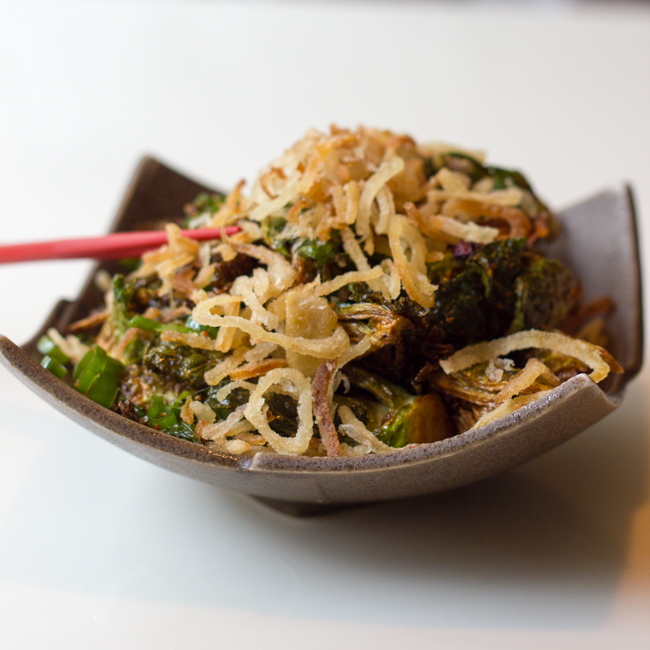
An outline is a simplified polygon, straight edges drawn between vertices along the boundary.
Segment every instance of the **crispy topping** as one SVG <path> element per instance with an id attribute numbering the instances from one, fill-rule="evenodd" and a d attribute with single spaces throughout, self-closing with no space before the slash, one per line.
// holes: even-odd
<path id="1" fill-rule="evenodd" d="M 322 363 L 317 370 L 312 383 L 313 406 L 315 419 L 322 439 L 325 445 L 328 456 L 341 456 L 341 449 L 333 419 L 331 402 L 334 391 L 334 379 L 339 366 L 335 360 L 329 360 Z"/>
<path id="2" fill-rule="evenodd" d="M 604 341 L 603 320 L 584 325 L 587 313 L 578 311 L 579 291 L 568 270 L 534 250 L 533 242 L 553 230 L 551 215 L 519 172 L 486 166 L 483 154 L 444 144 L 418 145 L 409 136 L 368 128 L 349 130 L 332 126 L 328 134 L 312 130 L 260 173 L 246 197 L 242 180 L 227 197 L 203 197 L 187 209 L 191 224 L 221 228 L 236 223 L 241 232 L 202 244 L 184 237 L 176 224 L 166 225 L 168 243 L 145 255 L 138 270 L 107 288 L 107 311 L 74 324 L 75 331 L 102 325 L 98 344 L 130 365 L 122 394 L 135 402 L 121 409 L 146 422 L 138 408 L 148 408 L 151 394 L 166 401 L 168 432 L 203 442 L 218 451 L 240 454 L 264 450 L 283 454 L 360 455 L 435 439 L 417 434 L 436 408 L 455 418 L 460 430 L 488 422 L 530 402 L 565 379 L 589 368 L 596 383 L 620 367 L 597 342 Z M 88 350 L 74 335 L 65 338 L 53 330 L 51 341 L 75 361 Z M 580 333 L 589 343 L 544 328 Z M 527 350 L 515 357 L 520 368 L 502 355 Z M 433 390 L 449 396 L 449 405 Z M 457 402 L 456 414 L 446 413 Z"/>
<path id="3" fill-rule="evenodd" d="M 597 383 L 603 380 L 612 369 L 616 372 L 623 372 L 620 368 L 602 348 L 588 342 L 573 338 L 561 333 L 535 330 L 523 331 L 501 338 L 469 346 L 458 351 L 447 359 L 440 361 L 440 366 L 447 374 L 460 371 L 479 363 L 483 363 L 496 358 L 509 354 L 510 352 L 532 348 L 551 350 L 577 359 L 592 368 L 591 379 Z"/>
<path id="4" fill-rule="evenodd" d="M 300 455 L 306 451 L 313 433 L 313 416 L 311 386 L 310 381 L 299 371 L 289 368 L 273 369 L 259 380 L 244 410 L 244 415 L 277 453 L 288 455 Z M 269 426 L 267 415 L 268 406 L 265 399 L 265 394 L 271 389 L 276 393 L 289 396 L 297 402 L 298 418 L 298 427 L 294 437 L 290 438 L 282 437 Z"/>

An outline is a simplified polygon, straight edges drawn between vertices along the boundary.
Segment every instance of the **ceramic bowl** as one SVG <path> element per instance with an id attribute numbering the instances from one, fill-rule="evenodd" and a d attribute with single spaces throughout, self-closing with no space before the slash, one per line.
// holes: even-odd
<path id="1" fill-rule="evenodd" d="M 626 371 L 597 385 L 582 373 L 530 404 L 491 424 L 442 441 L 379 455 L 336 459 L 280 456 L 268 453 L 242 457 L 211 451 L 204 447 L 178 439 L 129 420 L 89 400 L 41 367 L 35 343 L 49 326 L 65 332 L 68 325 L 87 314 L 103 300 L 92 279 L 98 268 L 116 271 L 117 263 L 105 263 L 95 268 L 76 301 L 61 300 L 35 337 L 21 348 L 0 335 L 0 360 L 22 381 L 54 407 L 90 431 L 133 454 L 165 468 L 225 488 L 244 492 L 292 514 L 313 514 L 340 506 L 401 498 L 460 487 L 485 478 L 528 461 L 578 434 L 620 406 L 626 384 L 638 373 L 642 360 L 642 313 L 639 258 L 634 210 L 630 189 L 626 187 L 605 192 L 559 213 L 563 234 L 546 248 L 550 254 L 563 260 L 581 278 L 586 301 L 607 294 L 616 301 L 616 309 L 606 323 L 612 339 L 611 351 Z M 215 191 L 191 180 L 149 157 L 140 163 L 111 231 L 137 230 L 181 214 L 183 206 L 202 191 Z"/>

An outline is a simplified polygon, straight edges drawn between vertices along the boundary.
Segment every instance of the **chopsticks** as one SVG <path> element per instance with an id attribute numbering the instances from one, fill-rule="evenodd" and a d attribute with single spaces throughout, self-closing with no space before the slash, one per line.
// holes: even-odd
<path id="1" fill-rule="evenodd" d="M 43 260 L 88 258 L 98 260 L 122 259 L 140 256 L 142 253 L 159 247 L 167 242 L 167 234 L 163 231 L 138 231 L 111 234 L 100 237 L 59 240 L 0 246 L 0 264 Z M 199 241 L 221 238 L 221 229 L 207 228 L 200 228 L 191 230 L 182 230 L 183 236 Z M 225 227 L 226 234 L 231 235 L 241 231 L 238 226 Z"/>

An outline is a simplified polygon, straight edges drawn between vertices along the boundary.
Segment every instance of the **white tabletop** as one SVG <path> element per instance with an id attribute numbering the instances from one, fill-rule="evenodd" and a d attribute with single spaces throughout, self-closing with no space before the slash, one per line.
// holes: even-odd
<path id="1" fill-rule="evenodd" d="M 128 455 L 63 418 L 0 367 L 0 647 L 64 649 L 171 648 L 295 649 L 302 648 L 611 648 L 650 648 L 650 421 L 647 371 L 630 386 L 623 408 L 578 438 L 517 470 L 457 492 L 308 519 L 287 518 L 246 497 L 178 476 Z M 139 156 L 149 152 L 210 183 L 226 189 L 254 172 L 313 126 L 368 124 L 487 150 L 494 162 L 525 169 L 544 198 L 558 208 L 627 179 L 635 188 L 645 251 L 650 249 L 650 11 L 642 6 L 599 5 L 435 3 L 35 2 L 0 2 L 0 236 L 5 242 L 104 233 Z M 0 267 L 0 331 L 20 343 L 30 337 L 59 297 L 74 297 L 89 268 L 88 262 L 56 262 Z"/>

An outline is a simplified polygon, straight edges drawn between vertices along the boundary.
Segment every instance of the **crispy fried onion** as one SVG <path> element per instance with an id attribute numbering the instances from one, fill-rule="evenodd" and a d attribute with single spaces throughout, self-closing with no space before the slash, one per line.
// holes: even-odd
<path id="1" fill-rule="evenodd" d="M 330 197 L 331 197 L 335 215 L 335 220 L 337 225 L 346 224 L 347 201 L 343 187 L 339 184 L 335 184 L 330 189 Z M 294 205 L 294 207 L 302 202 L 302 200 Z M 290 213 L 293 211 L 293 207 L 291 208 Z M 286 220 L 290 220 L 288 216 Z"/>
<path id="2" fill-rule="evenodd" d="M 341 448 L 333 419 L 333 407 L 334 380 L 338 367 L 336 360 L 332 359 L 322 363 L 317 370 L 312 382 L 313 409 L 316 422 L 328 456 L 332 457 L 341 456 Z"/>
<path id="3" fill-rule="evenodd" d="M 238 381 L 233 381 L 219 389 L 216 395 L 216 399 L 220 402 L 223 402 L 230 394 L 234 390 L 238 388 L 244 389 L 250 392 L 255 391 L 256 385 L 246 381 L 236 380 Z"/>
<path id="4" fill-rule="evenodd" d="M 245 359 L 248 363 L 258 362 L 265 359 L 277 349 L 277 344 L 266 342 L 260 342 L 255 345 L 249 350 L 246 352 Z"/>
<path id="5" fill-rule="evenodd" d="M 217 350 L 224 352 L 228 352 L 233 346 L 237 332 L 236 328 L 224 327 L 220 328 L 216 338 Z M 236 302 L 229 303 L 225 303 L 223 307 L 224 315 L 230 317 L 238 317 L 240 305 Z"/>
<path id="6" fill-rule="evenodd" d="M 285 334 L 290 337 L 295 338 L 299 337 L 310 340 L 322 340 L 330 336 L 334 333 L 338 323 L 337 317 L 327 300 L 323 297 L 314 295 L 309 285 L 303 285 L 291 290 L 285 294 Z M 296 368 L 308 377 L 313 377 L 322 361 L 320 358 L 293 351 L 287 349 L 286 356 L 288 367 Z"/>
<path id="7" fill-rule="evenodd" d="M 357 218 L 355 224 L 357 235 L 364 241 L 368 240 L 372 235 L 370 219 L 372 205 L 380 189 L 385 186 L 389 180 L 401 172 L 404 168 L 404 161 L 401 157 L 397 156 L 390 160 L 382 163 L 377 171 L 371 176 L 367 180 L 361 193 Z"/>
<path id="8" fill-rule="evenodd" d="M 297 200 L 300 194 L 300 191 L 297 183 L 300 175 L 295 173 L 287 182 L 285 186 L 280 192 L 278 196 L 257 206 L 250 212 L 249 219 L 253 221 L 261 222 L 268 216 L 281 209 L 289 203 Z"/>
<path id="9" fill-rule="evenodd" d="M 387 233 L 388 225 L 396 212 L 395 207 L 395 203 L 393 194 L 387 185 L 384 185 L 377 194 L 376 199 L 379 210 L 377 221 L 375 225 L 375 232 L 379 235 Z"/>
<path id="10" fill-rule="evenodd" d="M 189 346 L 193 348 L 205 350 L 219 350 L 220 348 L 217 340 L 197 334 L 191 333 L 184 333 L 171 330 L 164 330 L 160 335 L 160 340 Z"/>
<path id="11" fill-rule="evenodd" d="M 219 310 L 223 312 L 223 315 L 233 317 L 238 315 L 240 309 L 241 297 L 224 294 L 211 297 L 211 308 L 212 312 Z M 228 352 L 232 347 L 237 329 L 230 327 L 220 327 L 214 346 L 215 351 Z M 193 294 L 197 299 L 201 299 L 198 305 L 207 294 L 204 293 L 199 295 Z"/>
<path id="12" fill-rule="evenodd" d="M 211 423 L 215 422 L 216 414 L 208 404 L 198 401 L 189 401 L 189 409 L 194 416 L 196 416 L 197 420 L 206 422 Z"/>
<path id="13" fill-rule="evenodd" d="M 233 249 L 231 245 L 228 243 L 223 242 L 214 247 L 214 252 L 220 255 L 223 261 L 228 262 L 233 260 L 237 256 L 237 252 Z"/>
<path id="14" fill-rule="evenodd" d="M 78 363 L 85 355 L 88 351 L 89 347 L 82 343 L 77 336 L 70 334 L 64 338 L 55 328 L 49 328 L 47 334 L 54 343 L 60 348 L 63 353 L 71 359 L 74 363 Z"/>
<path id="15" fill-rule="evenodd" d="M 499 391 L 495 397 L 496 403 L 501 403 L 517 395 L 532 386 L 538 378 L 543 378 L 550 386 L 556 386 L 560 384 L 559 380 L 544 363 L 535 358 L 531 358 L 527 362 L 525 367 L 518 373 Z"/>
<path id="16" fill-rule="evenodd" d="M 517 208 L 490 202 L 482 202 L 457 198 L 452 198 L 443 205 L 442 214 L 448 217 L 467 216 L 475 218 L 480 217 L 503 220 L 507 222 L 510 228 L 509 236 L 513 238 L 522 237 L 526 237 L 530 234 L 532 227 L 529 217 L 521 210 Z M 489 243 L 487 242 L 476 242 L 479 243 Z"/>
<path id="17" fill-rule="evenodd" d="M 241 347 L 232 352 L 232 354 L 221 361 L 212 368 L 204 373 L 204 381 L 210 386 L 217 386 L 222 380 L 230 375 L 232 371 L 239 367 L 243 362 L 247 348 Z"/>
<path id="18" fill-rule="evenodd" d="M 431 284 L 427 278 L 425 261 L 427 252 L 425 241 L 421 232 L 412 222 L 402 215 L 396 215 L 389 224 L 388 231 L 389 244 L 395 267 L 404 287 L 410 298 L 419 303 L 422 307 L 431 308 L 434 303 L 434 294 L 437 286 Z M 407 256 L 407 251 L 410 251 L 410 261 Z"/>
<path id="19" fill-rule="evenodd" d="M 488 226 L 482 226 L 472 222 L 465 223 L 446 216 L 436 215 L 429 218 L 428 222 L 431 227 L 454 237 L 473 243 L 486 244 L 495 241 L 499 235 L 499 229 Z"/>
<path id="20" fill-rule="evenodd" d="M 111 356 L 117 359 L 121 359 L 130 344 L 141 336 L 143 335 L 148 336 L 148 332 L 146 335 L 142 330 L 134 327 L 129 327 L 124 333 L 121 339 L 116 343 L 110 346 L 108 350 Z"/>
<path id="21" fill-rule="evenodd" d="M 312 382 L 312 394 L 314 402 L 314 414 L 328 456 L 341 456 L 341 450 L 333 420 L 335 408 L 333 401 L 334 394 L 341 381 L 346 381 L 349 390 L 349 382 L 340 371 L 342 367 L 354 359 L 366 354 L 371 348 L 371 337 L 365 337 L 345 351 L 338 359 L 327 360 L 318 367 Z"/>
<path id="22" fill-rule="evenodd" d="M 372 337 L 366 336 L 356 343 L 348 348 L 338 359 L 338 367 L 342 368 L 347 364 L 353 360 L 366 354 L 372 348 Z"/>
<path id="23" fill-rule="evenodd" d="M 218 211 L 211 217 L 210 227 L 217 228 L 224 226 L 235 218 L 246 207 L 246 200 L 242 194 L 242 190 L 245 185 L 245 180 L 240 180 L 232 191 L 228 195 Z"/>
<path id="24" fill-rule="evenodd" d="M 180 414 L 181 420 L 187 424 L 191 426 L 194 420 L 194 415 L 190 409 L 190 405 L 192 402 L 192 398 L 187 398 L 184 403 L 181 409 Z"/>
<path id="25" fill-rule="evenodd" d="M 109 317 L 110 312 L 107 308 L 90 316 L 79 320 L 71 324 L 68 328 L 68 332 L 72 333 L 92 328 L 104 322 Z"/>
<path id="26" fill-rule="evenodd" d="M 263 173 L 259 179 L 259 184 L 268 197 L 274 198 L 277 192 L 271 187 L 274 177 L 281 180 L 286 180 L 286 176 L 284 172 L 281 168 L 271 166 L 265 173 Z"/>
<path id="27" fill-rule="evenodd" d="M 168 238 L 168 244 L 164 245 L 159 249 L 142 254 L 142 266 L 134 273 L 135 277 L 147 277 L 156 272 L 163 282 L 159 293 L 163 295 L 171 290 L 176 272 L 182 267 L 192 263 L 197 256 L 199 249 L 199 243 L 191 239 L 182 236 L 181 230 L 176 224 L 168 223 L 165 227 Z"/>
<path id="28" fill-rule="evenodd" d="M 273 293 L 267 297 L 277 296 L 292 285 L 296 277 L 296 271 L 286 259 L 281 255 L 264 246 L 260 246 L 251 244 L 242 244 L 232 243 L 233 248 L 238 252 L 249 256 L 258 260 L 267 266 L 272 285 L 269 290 Z"/>
<path id="29" fill-rule="evenodd" d="M 356 181 L 352 180 L 344 186 L 346 204 L 342 222 L 349 225 L 354 223 L 358 217 L 358 213 L 360 197 L 359 185 Z"/>
<path id="30" fill-rule="evenodd" d="M 275 291 L 271 284 L 271 279 L 268 271 L 260 268 L 253 269 L 252 282 L 252 287 L 257 297 L 262 304 L 266 303 L 268 299 L 272 296 Z"/>
<path id="31" fill-rule="evenodd" d="M 192 289 L 202 289 L 213 281 L 215 272 L 216 264 L 210 264 L 211 252 L 211 246 L 210 242 L 205 242 L 200 245 L 197 257 L 201 263 L 201 267 L 192 282 Z"/>
<path id="32" fill-rule="evenodd" d="M 550 391 L 539 391 L 535 393 L 524 395 L 508 399 L 493 410 L 483 415 L 470 429 L 474 429 L 488 424 L 511 413 L 545 395 Z"/>
<path id="33" fill-rule="evenodd" d="M 370 266 L 367 259 L 355 237 L 353 232 L 348 226 L 341 231 L 344 249 L 356 266 L 359 272 L 365 273 L 371 270 Z M 366 280 L 367 284 L 375 291 L 381 292 L 387 300 L 389 297 L 388 291 L 382 278 L 378 277 L 377 279 L 370 279 Z"/>
<path id="34" fill-rule="evenodd" d="M 445 191 L 449 192 L 453 195 L 462 192 L 467 191 L 470 184 L 470 178 L 465 174 L 443 167 L 436 174 L 435 178 Z"/>
<path id="35" fill-rule="evenodd" d="M 398 272 L 392 260 L 390 259 L 386 259 L 381 262 L 381 266 L 385 273 L 384 280 L 388 290 L 389 294 L 391 300 L 396 300 L 399 296 L 401 292 L 401 280 Z M 427 257 L 430 255 L 428 252 Z"/>
<path id="36" fill-rule="evenodd" d="M 240 405 L 224 420 L 206 425 L 200 430 L 200 434 L 203 439 L 214 442 L 220 448 L 230 453 L 237 454 L 241 454 L 250 450 L 250 444 L 242 440 L 228 440 L 227 436 L 234 436 L 251 431 L 253 427 L 249 421 L 244 418 L 245 405 Z"/>
<path id="37" fill-rule="evenodd" d="M 314 291 L 317 296 L 324 296 L 335 292 L 350 283 L 363 282 L 370 284 L 370 281 L 374 280 L 383 276 L 384 272 L 381 266 L 377 266 L 365 271 L 351 271 L 338 276 L 331 280 L 315 286 Z"/>
<path id="38" fill-rule="evenodd" d="M 263 233 L 260 227 L 257 223 L 243 219 L 239 219 L 237 224 L 241 229 L 242 233 L 246 234 L 249 241 L 252 242 L 263 238 Z"/>
<path id="39" fill-rule="evenodd" d="M 349 339 L 342 326 L 337 326 L 333 334 L 329 337 L 318 339 L 309 339 L 301 337 L 293 337 L 275 332 L 268 332 L 262 327 L 242 317 L 222 316 L 212 313 L 213 308 L 217 303 L 213 302 L 218 296 L 202 301 L 192 310 L 192 317 L 199 325 L 218 327 L 231 327 L 239 329 L 257 340 L 274 343 L 285 349 L 324 359 L 335 358 L 341 355 L 350 345 Z"/>
<path id="40" fill-rule="evenodd" d="M 359 445 L 354 447 L 343 444 L 341 446 L 344 455 L 365 455 L 371 453 L 379 453 L 391 451 L 391 447 L 382 442 L 359 421 L 350 408 L 346 406 L 342 406 L 337 410 L 342 423 L 339 427 L 339 431 L 356 441 Z"/>
<path id="41" fill-rule="evenodd" d="M 441 360 L 440 365 L 445 373 L 457 372 L 468 368 L 478 363 L 483 363 L 514 351 L 531 348 L 548 349 L 577 359 L 592 368 L 593 372 L 589 376 L 596 384 L 607 376 L 611 369 L 615 372 L 622 372 L 620 366 L 609 356 L 607 352 L 598 346 L 573 338 L 561 333 L 535 330 L 525 330 L 494 340 L 468 346 L 458 351 L 446 360 Z"/>
<path id="42" fill-rule="evenodd" d="M 449 201 L 455 199 L 480 203 L 514 207 L 521 203 L 523 196 L 523 192 L 518 188 L 510 188 L 503 190 L 488 191 L 487 186 L 492 187 L 492 180 L 488 178 L 484 178 L 479 183 L 484 183 L 487 191 L 482 191 L 482 186 L 477 184 L 471 191 L 465 190 L 453 191 L 432 189 L 427 192 L 427 198 L 432 201 Z"/>
<path id="43" fill-rule="evenodd" d="M 287 363 L 284 359 L 276 358 L 247 363 L 231 371 L 230 374 L 231 379 L 236 380 L 244 380 L 249 379 L 263 375 L 273 369 L 278 368 L 286 367 Z"/>
<path id="44" fill-rule="evenodd" d="M 280 319 L 277 315 L 270 312 L 264 307 L 253 287 L 254 278 L 246 276 L 240 276 L 235 279 L 231 289 L 231 294 L 237 296 L 241 296 L 245 304 L 251 309 L 252 315 L 251 321 L 263 325 L 266 329 L 271 330 L 277 329 L 280 323 Z"/>
<path id="45" fill-rule="evenodd" d="M 262 377 L 252 393 L 244 411 L 245 418 L 250 422 L 277 453 L 285 455 L 300 455 L 306 451 L 313 434 L 313 421 L 311 384 L 309 380 L 297 370 L 289 368 L 282 368 L 272 370 Z M 268 409 L 265 399 L 265 393 L 269 390 L 292 397 L 297 401 L 298 419 L 298 427 L 294 438 L 285 438 L 273 431 L 269 425 L 267 413 Z"/>

